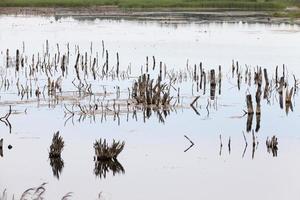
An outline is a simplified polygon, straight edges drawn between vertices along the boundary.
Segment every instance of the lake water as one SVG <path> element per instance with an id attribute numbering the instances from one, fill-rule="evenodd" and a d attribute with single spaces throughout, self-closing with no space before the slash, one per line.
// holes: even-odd
<path id="1" fill-rule="evenodd" d="M 114 20 L 75 20 L 71 18 L 0 16 L 0 72 L 2 85 L 0 91 L 0 116 L 5 116 L 11 104 L 13 112 L 8 119 L 12 126 L 11 131 L 4 123 L 0 123 L 0 138 L 4 138 L 3 155 L 0 159 L 0 192 L 7 190 L 8 199 L 12 199 L 13 193 L 18 200 L 26 189 L 46 183 L 45 199 L 59 199 L 69 192 L 73 192 L 71 199 L 98 199 L 114 199 L 148 200 L 159 199 L 270 199 L 274 200 L 289 199 L 299 199 L 300 138 L 299 109 L 299 99 L 297 90 L 292 99 L 293 111 L 286 113 L 285 108 L 281 109 L 278 102 L 278 93 L 274 87 L 275 70 L 277 65 L 280 76 L 283 72 L 283 64 L 289 89 L 294 86 L 293 76 L 300 78 L 300 27 L 295 25 L 250 24 L 246 23 L 196 23 L 172 24 L 157 22 Z M 187 68 L 192 69 L 201 62 L 206 70 L 222 68 L 222 92 L 217 94 L 215 100 L 209 100 L 209 84 L 206 93 L 196 90 L 196 83 L 188 78 L 181 83 L 177 82 L 174 89 L 180 87 L 181 101 L 161 123 L 156 113 L 144 121 L 142 112 L 138 112 L 136 118 L 129 112 L 120 113 L 119 120 L 109 113 L 103 121 L 103 115 L 87 116 L 83 121 L 78 112 L 78 107 L 74 118 L 69 118 L 66 108 L 71 109 L 72 105 L 80 103 L 88 105 L 96 99 L 104 102 L 115 99 L 124 103 L 128 97 L 127 90 L 145 67 L 147 55 L 152 68 L 152 56 L 155 56 L 157 67 L 160 60 L 170 72 L 186 72 Z M 69 77 L 63 77 L 63 94 L 60 102 L 52 104 L 48 97 L 38 101 L 35 96 L 22 98 L 17 91 L 17 83 L 42 88 L 47 82 L 47 76 L 43 73 L 31 79 L 27 77 L 25 68 L 16 74 L 14 67 L 6 68 L 6 52 L 9 48 L 13 67 L 17 48 L 24 55 L 25 65 L 29 67 L 34 53 L 35 61 L 45 53 L 47 39 L 49 43 L 49 51 L 53 57 L 57 50 L 57 43 L 61 52 L 66 52 L 68 44 L 70 49 Z M 109 53 L 110 68 L 116 67 L 116 53 L 120 58 L 120 69 L 126 71 L 131 66 L 130 78 L 115 80 L 108 78 L 92 80 L 91 76 L 86 81 L 92 84 L 93 92 L 100 95 L 82 97 L 78 95 L 72 81 L 75 77 L 74 64 L 77 56 L 75 45 L 80 46 L 80 52 L 88 52 L 91 57 L 99 56 L 99 63 L 104 63 L 102 40 Z M 252 134 L 246 130 L 247 116 L 242 117 L 246 108 L 245 95 L 251 92 L 254 103 L 256 87 L 253 82 L 251 86 L 244 83 L 246 66 L 252 70 L 252 80 L 257 66 L 268 69 L 269 79 L 273 81 L 271 94 L 268 99 L 262 99 L 260 128 L 255 134 L 258 142 L 253 157 L 252 146 Z M 117 159 L 125 170 L 115 174 L 110 170 L 105 178 L 97 176 L 94 171 L 95 165 L 93 143 L 99 138 L 114 139 L 126 141 L 125 147 Z M 59 130 L 65 141 L 65 147 L 62 154 L 64 165 L 59 177 L 53 175 L 48 153 L 53 133 Z M 277 158 L 267 152 L 266 139 L 277 135 L 279 141 Z M 232 77 L 232 60 L 239 62 L 243 81 L 239 91 L 236 81 L 236 75 Z M 196 105 L 199 115 L 188 105 L 199 95 Z M 11 84 L 7 90 L 3 87 L 4 79 L 8 80 Z M 117 99 L 115 86 L 120 86 L 121 96 Z M 191 144 L 183 135 L 187 136 L 196 144 L 186 151 Z M 249 143 L 245 151 L 244 132 Z M 231 138 L 231 150 L 229 153 L 227 144 Z M 254 114 L 252 129 L 255 129 L 256 123 Z M 177 92 L 173 89 L 172 93 L 176 100 Z M 223 145 L 220 153 L 220 134 Z M 108 93 L 107 97 L 102 96 L 105 89 Z M 52 75 L 58 79 L 59 73 Z M 157 70 L 151 74 L 154 78 Z M 12 149 L 7 149 L 8 145 L 12 145 Z"/>

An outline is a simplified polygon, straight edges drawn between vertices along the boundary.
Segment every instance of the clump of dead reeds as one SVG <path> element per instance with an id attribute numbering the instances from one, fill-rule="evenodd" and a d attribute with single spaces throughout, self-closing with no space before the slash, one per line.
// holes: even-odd
<path id="1" fill-rule="evenodd" d="M 112 144 L 110 146 L 107 142 L 106 139 L 102 140 L 101 138 L 100 140 L 98 140 L 94 143 L 95 155 L 96 160 L 109 160 L 116 159 L 117 157 L 121 152 L 124 148 L 125 144 L 124 140 L 123 142 L 113 140 Z"/>
<path id="2" fill-rule="evenodd" d="M 136 100 L 137 104 L 157 106 L 167 106 L 169 105 L 172 98 L 170 95 L 170 88 L 171 86 L 164 83 L 162 83 L 161 76 L 159 76 L 157 80 L 151 79 L 149 74 L 144 74 L 140 76 L 139 76 L 138 80 L 133 84 L 132 91 L 132 98 Z"/>
<path id="3" fill-rule="evenodd" d="M 64 143 L 63 138 L 59 135 L 59 131 L 57 131 L 53 136 L 52 140 L 52 144 L 50 146 L 49 158 L 54 158 L 61 157 L 61 154 L 64 147 Z"/>

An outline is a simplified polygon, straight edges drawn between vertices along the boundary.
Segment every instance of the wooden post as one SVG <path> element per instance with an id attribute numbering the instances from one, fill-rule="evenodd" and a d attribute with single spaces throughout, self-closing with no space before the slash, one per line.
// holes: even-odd
<path id="1" fill-rule="evenodd" d="M 267 70 L 268 69 L 264 68 L 264 76 L 266 85 L 269 85 L 269 81 L 268 77 Z"/>
<path id="2" fill-rule="evenodd" d="M 278 66 L 276 66 L 275 77 L 276 87 L 278 83 Z"/>
<path id="3" fill-rule="evenodd" d="M 6 52 L 6 66 L 8 69 L 9 65 L 9 49 L 7 49 Z"/>
<path id="4" fill-rule="evenodd" d="M 210 96 L 211 100 L 214 100 L 215 96 L 216 82 L 215 74 L 215 70 L 213 68 L 210 72 Z"/>
<path id="5" fill-rule="evenodd" d="M 221 65 L 219 65 L 219 73 L 218 77 L 219 87 L 219 95 L 221 95 L 221 81 L 222 77 L 221 70 Z"/>
<path id="6" fill-rule="evenodd" d="M 119 54 L 117 51 L 117 65 L 116 74 L 118 78 L 119 76 Z M 147 66 L 146 70 L 148 73 L 148 56 L 147 59 Z"/>
<path id="7" fill-rule="evenodd" d="M 16 69 L 17 73 L 19 70 L 19 66 L 20 60 L 19 55 L 20 57 L 19 52 L 19 51 L 17 48 L 16 53 Z"/>
<path id="8" fill-rule="evenodd" d="M 148 73 L 148 55 L 146 58 L 146 73 Z"/>
<path id="9" fill-rule="evenodd" d="M 203 75 L 202 61 L 200 64 L 200 89 L 202 89 Z"/>
<path id="10" fill-rule="evenodd" d="M 108 50 L 106 50 L 106 65 L 105 63 L 106 67 L 106 75 L 108 72 L 109 67 L 108 64 Z"/>

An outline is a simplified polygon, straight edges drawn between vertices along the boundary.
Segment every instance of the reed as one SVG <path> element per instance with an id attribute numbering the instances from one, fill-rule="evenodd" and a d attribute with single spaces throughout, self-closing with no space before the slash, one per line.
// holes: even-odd
<path id="1" fill-rule="evenodd" d="M 45 198 L 44 196 L 46 192 L 46 187 L 47 183 L 42 183 L 42 184 L 36 187 L 32 187 L 27 189 L 21 194 L 20 198 L 15 198 L 15 195 L 12 196 L 12 198 L 9 198 L 6 188 L 0 195 L 0 200 L 8 200 L 12 199 L 13 200 L 17 199 L 22 200 L 44 200 Z M 60 199 L 63 200 L 69 200 L 72 195 L 72 193 L 70 192 L 66 194 Z"/>
<path id="2" fill-rule="evenodd" d="M 162 78 L 160 74 L 157 79 L 158 80 L 150 79 L 150 74 L 144 74 L 140 76 L 139 76 L 138 80 L 133 84 L 132 91 L 132 97 L 136 102 L 137 104 L 142 105 L 148 106 L 152 105 L 157 107 L 170 105 L 170 101 L 174 98 L 170 96 L 170 84 L 169 87 L 166 83 L 162 83 Z"/>
<path id="3" fill-rule="evenodd" d="M 107 139 L 99 139 L 94 143 L 95 157 L 96 160 L 108 160 L 117 159 L 117 157 L 122 151 L 124 148 L 125 144 L 124 140 L 123 142 L 113 140 L 112 144 L 109 145 L 106 140 Z"/>
<path id="4" fill-rule="evenodd" d="M 64 142 L 62 137 L 60 136 L 59 131 L 55 133 L 54 134 L 52 140 L 52 144 L 50 145 L 49 158 L 60 158 L 64 147 Z"/>

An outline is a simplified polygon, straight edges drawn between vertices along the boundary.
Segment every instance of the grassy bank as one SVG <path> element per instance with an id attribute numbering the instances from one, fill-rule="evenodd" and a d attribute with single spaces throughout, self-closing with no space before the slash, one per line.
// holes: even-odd
<path id="1" fill-rule="evenodd" d="M 298 5 L 300 1 L 295 0 L 0 0 L 0 7 L 78 7 L 101 6 L 108 5 L 117 6 L 121 8 L 227 8 L 231 9 L 254 10 L 278 10 L 283 9 L 290 6 Z"/>

